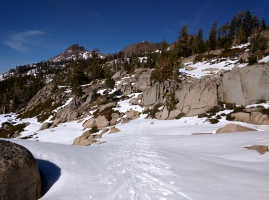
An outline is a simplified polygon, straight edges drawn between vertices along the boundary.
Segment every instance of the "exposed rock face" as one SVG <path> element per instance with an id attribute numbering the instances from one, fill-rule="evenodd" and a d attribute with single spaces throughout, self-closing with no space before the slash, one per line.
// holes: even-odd
<path id="1" fill-rule="evenodd" d="M 195 59 L 196 56 L 194 55 L 192 56 L 191 56 L 187 58 L 182 58 L 181 63 L 181 64 L 185 65 L 184 64 L 190 63 L 194 63 Z"/>
<path id="2" fill-rule="evenodd" d="M 100 112 L 101 112 L 107 108 L 109 107 L 113 107 L 117 104 L 115 102 L 111 102 L 103 105 L 101 105 L 98 107 L 99 111 Z"/>
<path id="3" fill-rule="evenodd" d="M 223 76 L 220 84 L 218 93 L 221 101 L 229 103 L 234 103 L 238 105 L 246 105 L 250 104 L 255 103 L 260 100 L 269 100 L 269 89 L 268 91 L 269 83 L 269 64 L 262 65 L 248 66 L 241 68 L 235 68 L 231 71 L 229 73 L 225 73 Z"/>
<path id="4" fill-rule="evenodd" d="M 154 52 L 152 51 L 160 50 L 161 48 L 162 43 L 153 43 L 149 41 L 146 41 L 142 42 L 138 42 L 130 45 L 126 47 L 122 50 L 121 50 L 125 55 L 140 54 L 142 52 L 147 52 L 149 51 Z"/>
<path id="5" fill-rule="evenodd" d="M 152 71 L 153 70 L 143 68 L 139 68 L 135 70 L 135 74 L 126 78 L 126 76 L 117 87 L 116 89 L 117 91 L 121 91 L 123 94 L 124 95 L 128 95 L 134 92 L 139 91 L 143 91 L 151 87 L 151 83 L 150 78 Z M 118 77 L 124 78 L 121 76 L 120 71 L 116 73 L 113 76 L 115 80 L 120 80 L 120 78 Z"/>
<path id="6" fill-rule="evenodd" d="M 116 120 L 120 118 L 120 117 L 119 113 L 112 113 L 111 116 L 112 119 L 116 119 Z"/>
<path id="7" fill-rule="evenodd" d="M 110 122 L 107 120 L 105 116 L 99 115 L 101 116 L 99 116 L 96 118 L 92 118 L 84 122 L 82 126 L 85 128 L 91 128 L 95 125 L 99 128 L 103 128 L 109 125 Z"/>
<path id="8" fill-rule="evenodd" d="M 22 200 L 35 200 L 41 197 L 41 184 L 40 175 L 38 167 L 37 162 L 31 153 L 26 148 L 14 143 L 8 141 L 0 140 L 0 199 L 7 200 L 11 199 Z"/>
<path id="9" fill-rule="evenodd" d="M 45 124 L 44 122 L 39 130 L 44 130 L 49 128 L 49 127 L 53 124 L 49 122 L 45 122 Z"/>
<path id="10" fill-rule="evenodd" d="M 109 126 L 113 126 L 117 124 L 117 119 L 111 119 L 109 123 L 111 125 Z"/>
<path id="11" fill-rule="evenodd" d="M 94 126 L 95 120 L 96 119 L 92 118 L 84 122 L 82 126 L 85 128 L 92 128 L 93 124 Z"/>
<path id="12" fill-rule="evenodd" d="M 176 91 L 176 97 L 179 101 L 177 105 L 176 104 L 177 109 L 186 114 L 186 116 L 194 116 L 198 114 L 206 112 L 206 111 L 212 107 L 217 105 L 218 101 L 217 90 L 217 85 L 219 81 L 220 80 L 216 78 L 206 77 L 205 78 L 197 79 L 189 83 L 184 83 L 181 90 Z"/>
<path id="13" fill-rule="evenodd" d="M 259 152 L 261 154 L 263 154 L 267 152 L 268 150 L 269 152 L 268 146 L 262 145 L 252 145 L 254 146 L 244 147 L 251 150 L 255 150 Z"/>
<path id="14" fill-rule="evenodd" d="M 74 140 L 73 145 L 87 146 L 92 144 L 96 142 L 96 141 L 92 135 L 90 131 L 87 131 L 85 132 L 80 136 Z"/>
<path id="15" fill-rule="evenodd" d="M 237 124 L 233 124 L 231 123 L 226 125 L 222 128 L 220 128 L 215 132 L 218 133 L 226 133 L 241 132 L 256 131 L 258 130 L 256 130 L 251 128 L 245 127 Z"/>
<path id="16" fill-rule="evenodd" d="M 263 65 L 249 66 L 242 68 L 234 68 L 232 71 L 223 73 L 221 77 L 215 77 L 209 76 L 198 79 L 185 76 L 182 83 L 176 83 L 170 80 L 158 83 L 151 82 L 150 77 L 152 70 L 140 68 L 135 70 L 135 74 L 131 75 L 126 75 L 127 71 L 121 70 L 114 74 L 113 78 L 116 80 L 121 80 L 121 82 L 117 87 L 117 91 L 124 95 L 128 95 L 137 91 L 142 92 L 138 97 L 130 100 L 130 104 L 136 105 L 140 105 L 144 107 L 149 107 L 158 103 L 164 105 L 163 110 L 157 112 L 155 117 L 162 120 L 169 119 L 174 119 L 184 114 L 186 116 L 194 116 L 205 112 L 217 104 L 219 100 L 225 103 L 234 103 L 240 105 L 246 105 L 251 103 L 255 103 L 260 100 L 269 100 L 269 64 Z M 97 85 L 85 86 L 83 88 L 84 95 L 81 97 L 74 97 L 72 101 L 66 106 L 58 111 L 51 127 L 53 127 L 60 123 L 81 119 L 89 114 L 90 110 L 96 109 L 97 105 L 94 102 L 96 98 L 94 91 L 105 87 L 101 81 Z M 49 98 L 60 101 L 57 96 L 63 96 L 58 90 L 56 95 L 53 91 L 53 85 L 49 84 L 39 92 L 29 103 L 26 110 Z M 269 120 L 267 116 L 252 112 L 250 113 L 242 113 L 233 115 L 238 120 L 258 124 L 269 124 Z M 116 124 L 117 120 L 113 118 L 109 121 L 101 117 L 94 119 L 98 128 Z M 166 107 L 169 97 L 173 92 L 176 98 L 172 109 Z M 111 102 L 105 105 L 100 105 L 98 108 L 100 112 L 108 107 L 115 106 L 116 102 Z M 93 120 L 92 120 L 82 125 L 88 128 L 92 126 Z M 70 94 L 65 94 L 65 99 L 72 96 Z M 134 118 L 132 117 L 127 117 L 126 122 Z M 46 128 L 45 123 L 43 128 Z"/>
<path id="17" fill-rule="evenodd" d="M 112 77 L 115 81 L 117 81 L 121 79 L 126 73 L 127 75 L 127 71 L 121 70 L 119 70 L 119 71 L 115 73 Z"/>
<path id="18" fill-rule="evenodd" d="M 103 128 L 109 125 L 109 121 L 107 120 L 105 116 L 98 116 L 98 117 L 95 121 L 97 127 L 99 128 Z"/>
<path id="19" fill-rule="evenodd" d="M 133 88 L 131 83 L 126 83 L 128 84 L 119 84 L 116 89 L 117 91 L 121 91 L 123 95 L 128 95 L 132 93 L 132 90 Z"/>
<path id="20" fill-rule="evenodd" d="M 188 65 L 185 67 L 186 70 L 191 71 L 197 69 L 197 67 L 193 67 Z"/>
<path id="21" fill-rule="evenodd" d="M 214 106 L 216 106 L 219 100 L 226 103 L 234 103 L 238 105 L 245 105 L 258 102 L 260 100 L 269 100 L 269 64 L 263 65 L 249 66 L 242 68 L 235 67 L 232 71 L 224 73 L 222 77 L 209 77 L 209 76 L 199 79 L 187 78 L 180 86 L 171 84 L 168 80 L 162 83 L 158 83 L 145 90 L 142 95 L 141 105 L 145 107 L 153 105 L 157 102 L 164 104 L 167 100 L 167 95 L 171 94 L 171 91 L 175 91 L 175 96 L 178 101 L 175 111 L 170 111 L 164 110 L 156 114 L 156 118 L 161 119 L 174 119 L 178 114 L 183 113 L 187 116 L 194 116 L 205 112 Z M 267 119 L 265 115 L 261 116 L 257 113 L 252 113 L 250 117 L 248 114 L 240 115 L 241 118 L 249 119 L 247 122 L 258 124 L 267 124 Z"/>
<path id="22" fill-rule="evenodd" d="M 167 119 L 175 119 L 181 114 L 185 114 L 181 112 L 181 111 L 177 109 L 172 111 L 169 113 L 169 115 Z"/>
<path id="23" fill-rule="evenodd" d="M 269 117 L 267 115 L 263 114 L 260 112 L 240 112 L 230 115 L 237 121 L 239 121 L 253 124 L 264 125 L 269 125 Z"/>
<path id="24" fill-rule="evenodd" d="M 160 112 L 157 112 L 155 115 L 156 119 L 165 120 L 167 119 L 169 115 L 169 111 L 168 111 L 167 107 L 163 107 L 165 108 Z"/>
<path id="25" fill-rule="evenodd" d="M 143 107 L 149 106 L 154 104 L 163 98 L 163 94 L 162 96 L 163 90 L 163 85 L 162 83 L 160 84 L 156 84 L 150 88 L 144 91 L 143 94 L 141 103 Z"/>
<path id="26" fill-rule="evenodd" d="M 120 129 L 116 128 L 117 127 L 112 127 L 109 133 L 110 134 L 120 132 Z"/>
<path id="27" fill-rule="evenodd" d="M 136 98 L 133 98 L 128 102 L 132 105 L 138 105 L 139 104 L 138 101 L 140 99 Z"/>
<path id="28" fill-rule="evenodd" d="M 176 108 L 178 111 L 175 113 L 184 113 L 188 116 L 192 116 L 206 112 L 210 108 L 217 105 L 218 96 L 217 95 L 217 85 L 220 79 L 216 78 L 206 77 L 199 79 L 191 79 L 191 81 L 187 81 L 182 84 L 181 87 L 175 90 L 175 96 L 178 101 Z M 152 87 L 145 91 L 144 90 L 143 97 L 141 103 L 143 106 L 147 106 L 155 104 L 157 102 L 163 103 L 166 101 L 165 94 L 169 94 L 173 91 L 173 87 L 177 87 L 179 86 L 172 85 L 168 82 L 163 82 L 165 83 L 156 84 Z M 169 118 L 169 111 L 165 110 L 165 113 L 159 113 L 157 118 L 164 119 L 168 119 L 166 118 L 172 119 L 172 114 Z"/>
<path id="29" fill-rule="evenodd" d="M 143 91 L 151 87 L 151 83 L 150 78 L 152 71 L 151 69 L 138 69 L 134 72 L 136 73 L 137 79 L 134 84 L 134 86 L 133 86 L 135 90 L 139 90 Z"/>
<path id="30" fill-rule="evenodd" d="M 44 102 L 50 98 L 52 94 L 52 91 L 54 86 L 51 84 L 49 84 L 47 85 L 37 92 L 37 94 L 32 98 L 24 109 L 26 111 L 30 110 L 37 105 Z"/>
<path id="31" fill-rule="evenodd" d="M 73 100 L 66 106 L 57 112 L 57 114 L 54 121 L 53 122 L 53 126 L 55 126 L 60 123 L 77 120 L 84 116 L 85 116 L 89 113 L 91 102 L 93 102 L 95 99 L 95 95 L 93 89 L 94 91 L 95 87 L 84 87 L 83 89 L 84 95 L 80 98 L 73 98 Z"/>
<path id="32" fill-rule="evenodd" d="M 132 111 L 127 111 L 126 114 L 127 115 L 126 118 L 131 120 L 135 119 L 139 117 L 139 112 L 134 110 L 130 110 Z"/>

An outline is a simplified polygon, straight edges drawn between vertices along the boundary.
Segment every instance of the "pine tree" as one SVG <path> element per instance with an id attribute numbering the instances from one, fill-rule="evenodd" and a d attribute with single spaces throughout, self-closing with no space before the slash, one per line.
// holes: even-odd
<path id="1" fill-rule="evenodd" d="M 177 55 L 180 57 L 189 57 L 191 54 L 191 50 L 189 42 L 188 32 L 188 28 L 187 26 L 183 26 L 180 31 L 179 34 L 178 40 L 176 46 Z"/>
<path id="2" fill-rule="evenodd" d="M 205 45 L 203 37 L 203 30 L 200 28 L 198 32 L 196 40 L 197 46 L 196 53 L 204 53 L 205 51 Z"/>
<path id="3" fill-rule="evenodd" d="M 217 33 L 217 24 L 216 22 L 214 23 L 213 24 L 210 30 L 209 37 L 207 42 L 207 46 L 208 50 L 216 50 L 217 46 L 217 37 L 216 39 Z"/>
<path id="4" fill-rule="evenodd" d="M 191 34 L 190 36 L 189 34 L 189 43 L 188 41 L 191 51 L 191 55 L 194 55 L 195 54 L 197 50 L 195 49 L 197 49 L 197 45 L 196 40 L 197 42 L 197 36 L 195 34 Z"/>
<path id="5" fill-rule="evenodd" d="M 231 22 L 229 32 L 228 39 L 231 44 L 233 44 L 236 34 L 237 30 L 237 22 L 238 24 L 237 19 L 237 18 L 238 17 L 234 16 Z"/>
<path id="6" fill-rule="evenodd" d="M 261 59 L 263 55 L 265 50 L 267 49 L 268 45 L 268 39 L 263 36 L 261 30 L 255 29 L 252 34 L 250 38 L 250 51 L 249 60 L 249 64 L 253 64 L 258 62 L 258 59 Z"/>
<path id="7" fill-rule="evenodd" d="M 221 26 L 218 33 L 218 44 L 217 46 L 222 49 L 223 48 L 227 50 L 228 48 L 229 50 L 232 45 L 232 43 L 230 39 L 229 38 L 229 34 L 230 26 L 228 22 L 227 23 Z"/>
<path id="8" fill-rule="evenodd" d="M 260 29 L 260 21 L 258 17 L 257 16 L 253 16 L 252 18 L 251 25 L 252 26 L 251 29 L 251 35 L 253 31 L 256 30 Z"/>
<path id="9" fill-rule="evenodd" d="M 263 31 L 267 29 L 266 23 L 264 17 L 261 21 L 260 27 L 262 31 Z"/>
<path id="10" fill-rule="evenodd" d="M 238 30 L 238 32 L 236 38 L 236 44 L 241 44 L 246 42 L 247 41 L 247 37 L 245 32 L 242 26 L 240 26 Z"/>
<path id="11" fill-rule="evenodd" d="M 244 32 L 246 37 L 244 41 L 242 41 L 243 43 L 247 42 L 247 40 L 251 35 L 253 26 L 252 22 L 253 23 L 251 14 L 248 10 L 247 12 L 245 12 L 243 20 L 242 28 Z"/>
<path id="12" fill-rule="evenodd" d="M 160 47 L 160 51 L 163 52 L 167 50 L 168 46 L 168 44 L 166 40 L 165 39 L 161 42 Z"/>

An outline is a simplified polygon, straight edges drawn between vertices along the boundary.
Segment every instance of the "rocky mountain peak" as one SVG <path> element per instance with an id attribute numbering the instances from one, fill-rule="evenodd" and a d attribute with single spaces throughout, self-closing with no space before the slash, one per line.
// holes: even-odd
<path id="1" fill-rule="evenodd" d="M 87 59 L 89 57 L 91 57 L 92 52 L 86 49 L 78 44 L 73 44 L 60 54 L 49 60 L 55 62 L 65 60 L 70 60 L 74 59 L 78 57 L 78 58 L 82 58 Z"/>
<path id="2" fill-rule="evenodd" d="M 74 44 L 72 45 L 65 50 L 68 51 L 79 52 L 82 51 L 87 51 L 83 46 L 79 46 L 79 44 Z"/>

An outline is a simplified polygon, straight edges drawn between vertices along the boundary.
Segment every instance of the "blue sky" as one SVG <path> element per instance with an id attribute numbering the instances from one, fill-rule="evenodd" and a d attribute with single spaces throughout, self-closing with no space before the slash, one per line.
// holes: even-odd
<path id="1" fill-rule="evenodd" d="M 206 0 L 128 0 L 32 0 L 2 0 L 0 11 L 0 73 L 4 72 L 19 65 L 28 64 L 49 59 L 63 51 L 71 45 L 77 43 L 89 50 L 97 48 L 103 53 L 114 53 L 119 51 L 130 44 L 143 41 L 161 42 L 164 38 L 169 43 L 175 41 L 178 35 L 180 28 L 186 24 L 189 28 L 189 33 L 196 33 L 200 27 L 203 28 L 205 38 L 213 23 L 216 22 L 221 25 L 230 19 L 240 11 L 248 11 L 269 23 L 269 0 L 224 0 L 220 1 Z"/>

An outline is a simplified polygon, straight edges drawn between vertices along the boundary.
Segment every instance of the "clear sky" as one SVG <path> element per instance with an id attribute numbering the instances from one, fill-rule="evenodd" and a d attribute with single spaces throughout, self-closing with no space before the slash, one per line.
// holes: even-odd
<path id="1" fill-rule="evenodd" d="M 19 65 L 25 64 L 29 64 L 49 59 L 64 51 L 68 47 L 73 44 L 77 43 L 89 50 L 98 48 L 101 53 L 115 53 L 132 43 L 144 41 L 161 42 L 164 38 L 169 43 L 176 41 L 180 28 L 184 25 L 189 26 L 189 33 L 197 33 L 200 26 L 204 31 L 205 39 L 212 24 L 216 22 L 220 25 L 228 21 L 240 11 L 248 11 L 269 23 L 269 0 L 183 0 L 185 1 L 177 0 L 2 0 L 0 8 L 0 73 L 4 72 Z"/>

